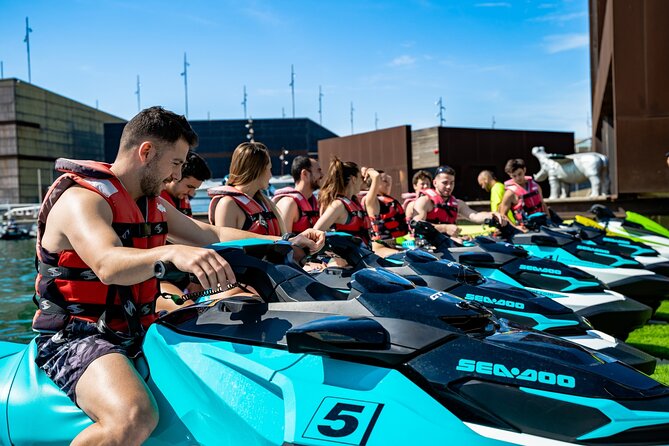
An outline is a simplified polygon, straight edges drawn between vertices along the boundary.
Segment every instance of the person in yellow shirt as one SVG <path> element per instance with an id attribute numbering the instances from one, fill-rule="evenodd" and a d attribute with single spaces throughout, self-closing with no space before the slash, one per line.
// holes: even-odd
<path id="1" fill-rule="evenodd" d="M 504 196 L 505 192 L 505 185 L 497 180 L 493 172 L 489 170 L 484 170 L 479 173 L 477 180 L 482 189 L 490 193 L 490 204 L 492 212 L 497 212 Z M 508 211 L 507 216 L 511 224 L 516 224 L 516 222 L 511 211 Z"/>

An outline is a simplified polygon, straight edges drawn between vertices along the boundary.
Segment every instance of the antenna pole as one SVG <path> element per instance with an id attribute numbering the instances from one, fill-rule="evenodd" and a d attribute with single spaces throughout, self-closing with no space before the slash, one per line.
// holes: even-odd
<path id="1" fill-rule="evenodd" d="M 31 68 L 30 47 L 30 42 L 29 35 L 33 30 L 30 28 L 29 23 L 29 19 L 30 18 L 26 17 L 26 33 L 24 39 L 25 44 L 26 42 L 27 48 L 27 53 L 28 71 L 28 75 L 29 83 L 32 83 L 31 78 Z"/>
<path id="2" fill-rule="evenodd" d="M 295 84 L 294 80 L 295 78 L 294 67 L 292 63 L 291 66 L 291 82 L 290 82 L 292 101 L 292 118 L 295 118 L 295 93 L 294 88 Z"/>
<path id="3" fill-rule="evenodd" d="M 321 86 L 319 84 L 319 107 L 318 111 L 319 117 L 319 124 L 322 125 L 322 99 L 324 95 L 323 95 Z"/>
<path id="4" fill-rule="evenodd" d="M 188 117 L 188 78 L 188 74 L 187 70 L 190 65 L 187 61 L 187 54 L 185 51 L 184 56 L 184 71 L 180 75 L 184 77 L 185 99 L 185 115 L 187 119 Z"/>
<path id="5" fill-rule="evenodd" d="M 244 119 L 248 118 L 247 117 L 247 96 L 246 85 L 244 85 L 243 88 L 243 100 L 241 103 L 243 106 Z"/>
<path id="6" fill-rule="evenodd" d="M 443 106 L 443 102 L 442 97 L 440 97 L 437 103 L 439 111 L 438 110 L 437 116 L 439 117 L 440 125 L 440 126 L 444 126 L 445 120 L 443 114 L 445 107 Z"/>
<path id="7" fill-rule="evenodd" d="M 135 93 L 137 97 L 137 106 L 138 112 L 141 111 L 141 102 L 140 89 L 141 85 L 140 81 L 140 77 L 141 76 L 137 75 L 136 85 L 136 89 Z"/>

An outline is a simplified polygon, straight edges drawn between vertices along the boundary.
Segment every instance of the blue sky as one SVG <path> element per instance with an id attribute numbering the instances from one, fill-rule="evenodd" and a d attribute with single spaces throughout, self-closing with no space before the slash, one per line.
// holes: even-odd
<path id="1" fill-rule="evenodd" d="M 243 117 L 242 90 L 247 85 L 249 114 L 255 118 L 273 118 L 292 115 L 290 69 L 294 63 L 296 117 L 308 117 L 318 122 L 318 85 L 323 91 L 323 125 L 339 135 L 351 134 L 350 105 L 353 101 L 355 133 L 374 130 L 376 113 L 379 128 L 410 124 L 415 129 L 439 125 L 437 100 L 442 96 L 446 126 L 491 128 L 494 115 L 495 128 L 572 131 L 579 137 L 589 136 L 590 95 L 587 0 L 538 1 L 434 0 L 378 1 L 352 0 L 143 1 L 109 0 L 32 1 L 0 0 L 0 56 L 6 77 L 28 78 L 25 42 L 25 16 L 30 17 L 32 81 L 39 86 L 90 105 L 129 120 L 137 111 L 136 76 L 141 76 L 141 106 L 160 105 L 184 114 L 183 56 L 188 52 L 189 119 L 231 119 Z"/>

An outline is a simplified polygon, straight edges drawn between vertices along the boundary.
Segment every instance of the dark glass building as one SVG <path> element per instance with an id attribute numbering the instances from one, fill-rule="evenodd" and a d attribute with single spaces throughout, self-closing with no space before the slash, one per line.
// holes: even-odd
<path id="1" fill-rule="evenodd" d="M 254 119 L 251 124 L 253 129 L 255 141 L 264 143 L 270 151 L 272 159 L 272 171 L 274 175 L 289 174 L 291 161 L 298 155 L 317 154 L 319 140 L 338 136 L 308 118 Z M 249 129 L 245 126 L 250 122 L 244 119 L 234 120 L 197 120 L 189 121 L 199 137 L 199 145 L 195 151 L 206 159 L 215 177 L 224 177 L 229 171 L 231 156 L 237 145 L 248 140 Z M 115 159 L 124 123 L 105 125 L 105 155 L 106 161 L 111 162 Z M 279 158 L 284 152 L 284 161 Z"/>

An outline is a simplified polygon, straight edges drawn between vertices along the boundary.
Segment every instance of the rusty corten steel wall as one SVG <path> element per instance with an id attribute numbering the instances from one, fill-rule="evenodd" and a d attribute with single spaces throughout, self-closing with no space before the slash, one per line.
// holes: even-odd
<path id="1" fill-rule="evenodd" d="M 664 155 L 669 148 L 669 55 L 669 0 L 590 0 L 591 72 L 593 110 L 593 141 L 597 150 L 610 156 L 612 171 L 612 192 L 621 194 L 665 192 L 669 191 L 669 170 L 666 165 Z"/>
<path id="2" fill-rule="evenodd" d="M 467 128 L 435 127 L 412 132 L 421 139 L 415 138 L 413 146 L 414 156 L 419 151 L 427 155 L 438 146 L 438 165 L 451 165 L 456 171 L 456 183 L 454 195 L 462 200 L 489 200 L 489 194 L 481 189 L 477 182 L 477 177 L 480 171 L 486 169 L 493 171 L 501 182 L 509 178 L 504 172 L 504 166 L 509 158 L 521 158 L 525 160 L 528 174 L 537 173 L 540 168 L 538 161 L 531 153 L 533 146 L 544 146 L 548 153 L 570 154 L 574 152 L 574 134 L 569 132 L 528 131 L 522 130 L 502 130 Z M 547 182 L 541 185 L 547 194 L 549 190 Z M 437 166 L 433 165 L 429 170 L 433 172 Z M 422 150 L 420 145 L 426 145 Z"/>
<path id="3" fill-rule="evenodd" d="M 318 157 L 322 168 L 325 173 L 330 161 L 335 155 L 344 161 L 352 161 L 361 166 L 368 166 L 383 170 L 392 175 L 393 179 L 392 195 L 399 198 L 401 194 L 408 191 L 410 180 L 408 174 L 411 170 L 411 159 L 410 155 L 411 141 L 411 127 L 406 125 L 343 137 L 326 139 L 318 141 Z"/>

